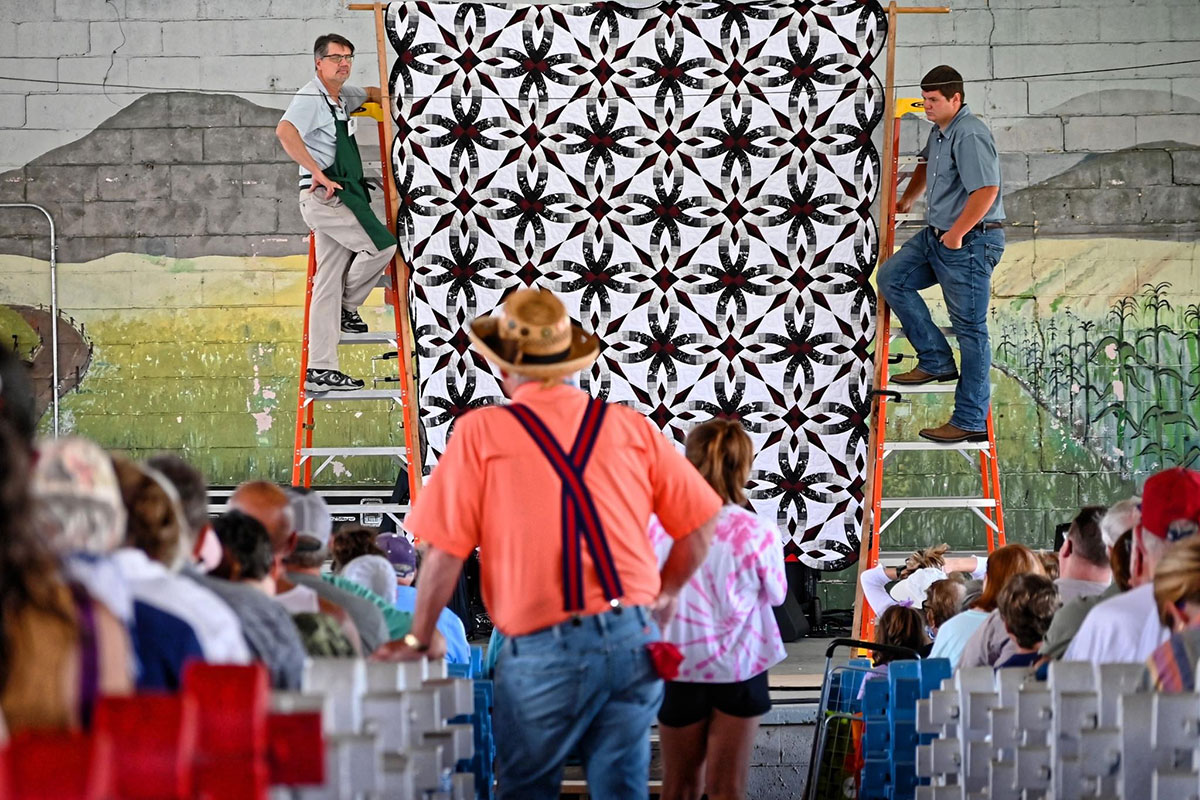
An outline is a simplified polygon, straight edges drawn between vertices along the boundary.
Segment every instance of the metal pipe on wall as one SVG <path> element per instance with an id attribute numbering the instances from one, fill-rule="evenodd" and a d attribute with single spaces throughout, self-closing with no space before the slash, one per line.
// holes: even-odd
<path id="1" fill-rule="evenodd" d="M 57 284 L 57 268 L 56 255 L 57 247 L 54 221 L 49 211 L 40 205 L 29 203 L 0 203 L 0 208 L 25 208 L 40 211 L 46 218 L 49 224 L 50 255 L 51 307 L 52 375 L 53 435 L 58 438 L 60 430 L 59 392 L 60 388 L 59 365 Z"/>

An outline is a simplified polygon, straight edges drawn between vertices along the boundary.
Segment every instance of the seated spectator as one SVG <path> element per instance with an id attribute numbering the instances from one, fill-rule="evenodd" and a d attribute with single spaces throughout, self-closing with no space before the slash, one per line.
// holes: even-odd
<path id="1" fill-rule="evenodd" d="M 1200 530 L 1200 473 L 1180 468 L 1173 468 L 1159 472 L 1147 479 L 1142 492 L 1141 523 L 1133 532 L 1130 570 L 1134 588 L 1097 604 L 1087 615 L 1064 656 L 1065 660 L 1089 661 L 1093 663 L 1144 663 L 1169 636 L 1169 630 L 1162 625 L 1154 598 L 1153 576 L 1157 565 L 1170 549 Z"/>
<path id="2" fill-rule="evenodd" d="M 1054 615 L 1062 604 L 1055 583 L 1046 576 L 1030 573 L 1015 576 L 1008 582 L 998 599 L 1000 617 L 1013 643 L 1013 654 L 998 664 L 996 668 L 1017 667 L 1033 667 L 1044 658 L 1039 652 Z"/>
<path id="3" fill-rule="evenodd" d="M 177 456 L 166 454 L 160 454 L 146 460 L 146 466 L 164 476 L 177 491 L 189 531 L 190 551 L 184 567 L 195 567 L 204 572 L 210 572 L 219 562 L 222 556 L 222 547 L 213 530 L 208 511 L 207 485 L 204 476 L 190 464 Z"/>
<path id="4" fill-rule="evenodd" d="M 931 651 L 931 656 L 948 658 L 955 669 L 961 666 L 991 666 L 1011 654 L 1011 646 L 996 609 L 999 594 L 1013 576 L 1026 573 L 1043 574 L 1041 563 L 1033 551 L 1021 544 L 1010 544 L 993 551 L 989 556 L 982 592 L 971 608 L 946 621 L 941 627 Z"/>
<path id="5" fill-rule="evenodd" d="M 213 574 L 219 577 L 250 586 L 268 596 L 275 596 L 275 580 L 272 574 L 275 559 L 268 533 L 256 519 L 232 509 L 217 520 L 214 529 L 223 549 L 223 558 Z M 352 657 L 361 653 L 361 644 L 351 638 L 335 619 L 315 610 L 292 614 L 308 655 L 316 657 L 342 656 Z"/>
<path id="6" fill-rule="evenodd" d="M 1037 555 L 1046 577 L 1053 581 L 1057 580 L 1060 576 L 1060 555 L 1056 552 L 1044 550 L 1038 550 Z"/>
<path id="7" fill-rule="evenodd" d="M 394 571 L 389 561 L 382 555 L 365 554 L 353 559 L 341 569 L 340 573 L 343 578 L 353 582 L 379 596 L 394 606 L 397 588 L 394 576 Z"/>
<path id="8" fill-rule="evenodd" d="M 294 553 L 286 561 L 291 578 L 310 586 L 320 593 L 352 598 L 352 602 L 373 614 L 381 627 L 381 642 L 400 640 L 411 629 L 412 615 L 401 611 L 374 592 L 340 575 L 321 571 L 331 539 L 332 521 L 327 504 L 318 494 L 293 489 L 289 496 L 299 538 Z M 364 636 L 364 648 L 369 646 Z"/>
<path id="9" fill-rule="evenodd" d="M 411 614 L 415 608 L 417 593 L 416 583 L 419 566 L 419 559 L 416 549 L 404 534 L 384 533 L 377 537 L 376 544 L 383 551 L 393 570 L 396 587 L 395 606 L 402 611 Z M 470 664 L 470 648 L 461 618 L 448 607 L 443 609 L 439 615 L 436 628 L 446 641 L 446 659 L 447 663 Z"/>
<path id="10" fill-rule="evenodd" d="M 960 613 L 966 594 L 966 586 L 963 580 L 955 577 L 935 581 L 927 590 L 923 610 L 928 634 L 931 640 L 936 640 L 937 632 L 946 621 Z"/>
<path id="11" fill-rule="evenodd" d="M 375 544 L 379 531 L 360 525 L 348 524 L 340 527 L 331 537 L 329 545 L 330 558 L 333 572 L 339 574 L 350 561 L 365 555 L 384 556 L 383 551 Z"/>
<path id="12" fill-rule="evenodd" d="M 334 573 L 383 599 L 390 606 L 395 607 L 396 583 L 392 566 L 376 543 L 377 531 L 360 525 L 347 525 L 338 530 L 332 537 L 330 548 Z"/>
<path id="13" fill-rule="evenodd" d="M 53 547 L 59 553 L 68 580 L 83 586 L 94 599 L 103 604 L 128 626 L 134 625 L 134 599 L 110 554 L 125 540 L 126 513 L 112 460 L 106 452 L 93 442 L 79 437 L 64 437 L 41 442 L 33 476 L 32 490 L 36 503 L 34 510 L 37 526 L 48 533 Z"/>
<path id="14" fill-rule="evenodd" d="M 1099 525 L 1107 510 L 1104 506 L 1089 506 L 1082 509 L 1072 521 L 1058 554 L 1059 575 L 1053 578 L 1062 603 L 1066 603 L 1081 597 L 1097 595 L 1105 591 L 1112 582 L 1112 573 L 1109 562 L 1109 554 Z"/>
<path id="15" fill-rule="evenodd" d="M 34 521 L 28 480 L 31 471 L 28 446 L 0 417 L 0 635 L 0 717 L 7 732 L 88 727 L 97 695 L 129 694 L 133 668 L 127 630 L 103 604 L 94 602 L 84 590 L 70 584 L 59 568 L 58 560 Z"/>
<path id="16" fill-rule="evenodd" d="M 925 623 L 920 612 L 914 608 L 896 605 L 888 608 L 877 620 L 874 639 L 875 643 L 906 648 L 923 657 L 929 655 L 931 644 L 925 631 Z M 876 667 L 884 666 L 899 657 L 887 652 L 881 652 L 873 654 L 873 660 Z"/>
<path id="17" fill-rule="evenodd" d="M 184 566 L 181 574 L 216 594 L 230 607 L 239 620 L 243 635 L 252 657 L 267 667 L 273 688 L 289 690 L 300 688 L 305 654 L 305 649 L 296 625 L 288 612 L 271 598 L 251 587 L 206 574 L 202 570 L 214 568 L 221 560 L 223 551 L 209 520 L 207 486 L 203 475 L 188 463 L 174 456 L 156 456 L 152 461 L 178 490 L 185 519 L 196 538 L 203 537 L 217 546 L 213 555 L 209 544 L 198 545 L 192 552 L 199 553 L 194 564 Z"/>
<path id="18" fill-rule="evenodd" d="M 927 590 L 932 584 L 958 572 L 966 573 L 973 577 L 982 578 L 986 571 L 987 558 L 973 556 L 947 557 L 948 545 L 943 544 L 938 546 L 916 551 L 907 558 L 904 567 L 885 567 L 881 564 L 863 572 L 860 580 L 864 597 L 877 616 L 892 605 L 899 603 L 919 608 L 923 606 Z M 897 581 L 890 589 L 886 588 L 889 581 Z"/>
<path id="19" fill-rule="evenodd" d="M 1148 660 L 1144 688 L 1175 693 L 1196 691 L 1196 667 L 1200 657 L 1200 537 L 1192 537 L 1167 550 L 1155 571 L 1153 589 L 1161 623 L 1172 632 L 1170 638 L 1153 652 Z"/>
<path id="20" fill-rule="evenodd" d="M 1089 611 L 1097 604 L 1130 588 L 1130 563 L 1133 529 L 1139 524 L 1141 499 L 1137 497 L 1116 502 L 1101 518 L 1098 525 L 1106 551 L 1112 580 L 1102 593 L 1080 596 L 1065 602 L 1056 614 L 1044 639 L 1041 653 L 1053 659 L 1061 659 Z"/>
<path id="21" fill-rule="evenodd" d="M 349 638 L 361 640 L 364 654 L 368 654 L 380 643 L 379 636 L 386 635 L 382 615 L 347 592 L 328 592 L 318 576 L 309 577 L 296 570 L 287 569 L 287 561 L 301 545 L 288 493 L 275 484 L 265 481 L 250 481 L 239 486 L 230 497 L 230 507 L 255 518 L 266 529 L 270 539 L 275 563 L 271 570 L 276 583 L 275 600 L 291 613 L 325 613 L 337 620 Z"/>
<path id="22" fill-rule="evenodd" d="M 251 662 L 251 658 L 236 615 L 217 595 L 179 574 L 189 543 L 183 513 L 173 487 L 162 476 L 123 458 L 115 458 L 114 463 L 127 513 L 125 544 L 112 555 L 135 598 L 160 615 L 178 618 L 191 629 L 200 646 L 204 660 L 215 663 L 242 664 Z M 142 617 L 139 613 L 136 635 L 139 655 L 154 652 L 163 665 L 164 688 L 177 688 L 182 672 L 183 662 L 162 661 L 165 648 L 176 648 L 180 639 L 187 641 L 186 631 L 180 630 L 178 636 L 162 635 L 165 631 L 160 620 L 159 635 L 151 637 L 142 626 Z M 145 681 L 139 681 L 139 687 L 146 688 Z"/>
<path id="23" fill-rule="evenodd" d="M 912 651 L 917 658 L 928 656 L 930 651 L 930 642 L 926 634 L 924 621 L 920 612 L 910 606 L 892 605 L 885 610 L 876 621 L 874 639 L 876 644 L 907 648 Z M 873 666 L 858 690 L 858 699 L 863 697 L 866 681 L 882 678 L 888 676 L 888 665 L 893 661 L 907 658 L 888 651 L 873 651 L 872 656 Z"/>

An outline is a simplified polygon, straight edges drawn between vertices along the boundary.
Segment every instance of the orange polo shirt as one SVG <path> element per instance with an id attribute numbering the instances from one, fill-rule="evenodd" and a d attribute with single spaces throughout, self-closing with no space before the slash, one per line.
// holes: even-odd
<path id="1" fill-rule="evenodd" d="M 514 416 L 503 408 L 480 408 L 459 418 L 445 451 L 405 522 L 406 530 L 432 546 L 463 559 L 479 546 L 483 596 L 494 624 L 508 637 L 526 634 L 567 620 L 572 615 L 563 609 L 561 522 L 562 483 L 548 460 Z M 594 499 L 624 592 L 622 603 L 641 606 L 655 601 L 660 589 L 659 569 L 646 529 L 653 512 L 673 538 L 683 538 L 715 515 L 722 506 L 720 498 L 685 458 L 644 416 L 629 408 L 610 404 L 583 477 Z M 565 451 L 570 451 L 590 397 L 575 386 L 527 383 L 518 388 L 513 399 L 537 413 Z M 601 613 L 609 608 L 588 550 L 583 546 L 585 614 Z"/>

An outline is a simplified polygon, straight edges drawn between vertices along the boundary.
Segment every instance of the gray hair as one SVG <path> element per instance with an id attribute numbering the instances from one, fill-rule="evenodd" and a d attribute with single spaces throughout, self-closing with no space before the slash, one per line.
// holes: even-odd
<path id="1" fill-rule="evenodd" d="M 1103 516 L 1099 523 L 1101 534 L 1106 547 L 1111 550 L 1121 535 L 1136 528 L 1140 522 L 1141 514 L 1140 508 L 1141 498 L 1136 496 L 1118 502 L 1112 505 Z"/>

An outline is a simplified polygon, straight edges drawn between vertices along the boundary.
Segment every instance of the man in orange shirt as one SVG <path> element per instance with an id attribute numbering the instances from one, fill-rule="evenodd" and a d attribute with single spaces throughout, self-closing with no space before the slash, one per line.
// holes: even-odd
<path id="1" fill-rule="evenodd" d="M 499 787 L 502 798 L 558 798 L 566 756 L 577 751 L 583 760 L 592 797 L 648 797 L 649 729 L 662 697 L 662 685 L 645 645 L 659 640 L 659 625 L 674 613 L 678 593 L 705 558 L 721 500 L 677 449 L 639 413 L 621 405 L 607 405 L 563 380 L 589 365 L 599 353 L 599 340 L 572 324 L 560 300 L 547 290 L 523 289 L 510 295 L 498 316 L 476 318 L 468 332 L 475 347 L 499 368 L 510 405 L 476 410 L 458 420 L 448 447 L 404 526 L 427 546 L 411 634 L 388 648 L 385 657 L 410 658 L 428 643 L 466 557 L 479 546 L 484 598 L 494 623 L 506 637 L 495 670 L 495 722 Z M 676 541 L 661 573 L 646 531 L 652 513 Z"/>

